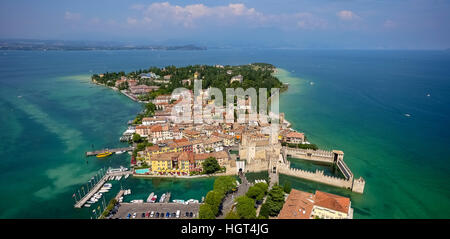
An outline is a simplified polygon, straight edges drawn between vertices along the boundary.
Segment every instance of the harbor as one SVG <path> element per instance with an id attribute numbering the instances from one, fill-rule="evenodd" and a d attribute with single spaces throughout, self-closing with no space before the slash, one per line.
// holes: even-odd
<path id="1" fill-rule="evenodd" d="M 133 173 L 126 168 L 122 167 L 118 169 L 108 169 L 103 175 L 90 189 L 88 188 L 87 192 L 78 200 L 76 200 L 76 194 L 74 194 L 74 195 L 76 202 L 74 206 L 75 208 L 79 208 L 83 207 L 86 203 L 91 202 L 95 203 L 97 201 L 92 201 L 92 199 L 97 199 L 98 200 L 100 198 L 94 197 L 96 194 L 101 197 L 101 194 L 98 194 L 105 185 L 105 183 L 109 180 L 113 178 L 115 178 L 119 181 L 122 176 L 125 176 L 130 174 Z M 81 191 L 85 192 L 83 186 Z"/>

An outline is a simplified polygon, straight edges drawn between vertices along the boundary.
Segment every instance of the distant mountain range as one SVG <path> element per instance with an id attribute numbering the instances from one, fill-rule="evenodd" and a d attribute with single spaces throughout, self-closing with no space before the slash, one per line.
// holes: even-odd
<path id="1" fill-rule="evenodd" d="M 80 50 L 207 50 L 207 47 L 197 46 L 192 44 L 182 45 L 173 45 L 169 46 L 165 45 L 155 45 L 135 44 L 116 42 L 105 42 L 83 41 L 70 41 L 48 40 L 34 40 L 24 39 L 26 40 L 18 39 L 6 40 L 0 40 L 0 50 L 40 50 L 44 51 L 49 50 L 64 50 L 69 51 Z"/>

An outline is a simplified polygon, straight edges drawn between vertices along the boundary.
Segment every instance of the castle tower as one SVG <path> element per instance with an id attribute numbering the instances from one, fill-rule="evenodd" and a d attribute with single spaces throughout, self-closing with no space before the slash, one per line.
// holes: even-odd
<path id="1" fill-rule="evenodd" d="M 364 191 L 365 184 L 365 180 L 361 177 L 357 179 L 355 179 L 353 180 L 352 191 L 354 192 L 361 193 L 361 195 Z"/>
<path id="2" fill-rule="evenodd" d="M 344 152 L 340 150 L 334 150 L 332 151 L 334 155 L 334 163 L 336 164 L 338 160 L 343 160 L 344 154 Z"/>

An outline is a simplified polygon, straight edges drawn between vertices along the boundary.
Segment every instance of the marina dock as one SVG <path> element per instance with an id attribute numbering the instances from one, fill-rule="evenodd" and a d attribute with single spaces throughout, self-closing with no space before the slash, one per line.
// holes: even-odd
<path id="1" fill-rule="evenodd" d="M 87 156 L 96 156 L 98 154 L 108 152 L 115 153 L 120 151 L 129 152 L 127 151 L 131 151 L 135 148 L 131 147 L 124 147 L 126 148 L 122 148 L 106 149 L 94 151 L 89 151 L 84 154 Z"/>
<path id="2" fill-rule="evenodd" d="M 133 174 L 132 173 L 131 171 L 118 171 L 114 172 L 109 172 L 105 174 L 91 190 L 87 193 L 79 200 L 75 203 L 74 207 L 77 208 L 81 208 L 96 192 L 100 190 L 100 189 L 108 180 L 110 176 L 121 176 L 129 174 Z"/>

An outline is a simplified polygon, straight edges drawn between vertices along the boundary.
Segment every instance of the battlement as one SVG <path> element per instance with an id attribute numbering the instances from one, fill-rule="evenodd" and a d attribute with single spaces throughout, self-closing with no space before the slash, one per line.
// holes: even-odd
<path id="1" fill-rule="evenodd" d="M 300 169 L 292 168 L 290 166 L 290 162 L 286 163 L 278 163 L 277 167 L 279 173 L 308 180 L 326 184 L 338 187 L 349 189 L 359 193 L 363 193 L 364 189 L 365 182 L 363 178 L 355 179 L 356 180 L 339 178 L 339 177 L 325 175 L 323 170 L 318 170 L 317 168 L 315 172 Z"/>

